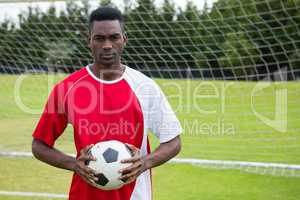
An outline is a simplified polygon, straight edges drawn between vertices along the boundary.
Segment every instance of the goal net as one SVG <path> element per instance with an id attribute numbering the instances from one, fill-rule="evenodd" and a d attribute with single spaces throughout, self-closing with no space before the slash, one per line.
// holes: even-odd
<path id="1" fill-rule="evenodd" d="M 179 1 L 165 0 L 158 1 L 148 0 L 132 0 L 116 1 L 102 0 L 100 3 L 116 5 L 125 13 L 125 29 L 129 39 L 122 58 L 124 63 L 156 79 L 168 97 L 184 128 L 184 148 L 179 157 L 190 159 L 205 159 L 204 165 L 219 165 L 217 160 L 238 161 L 229 164 L 233 166 L 245 166 L 266 168 L 280 166 L 288 169 L 292 168 L 281 164 L 300 164 L 300 160 L 299 85 L 298 79 L 300 75 L 300 0 L 237 0 L 199 1 L 187 1 L 186 5 L 180 5 Z M 87 23 L 89 13 L 99 5 L 98 1 L 47 1 L 23 3 L 19 1 L 0 1 L 0 69 L 1 95 L 0 125 L 1 137 L 7 139 L 0 142 L 0 151 L 30 151 L 30 135 L 48 94 L 48 83 L 45 79 L 45 73 L 57 81 L 61 79 L 58 74 L 71 73 L 85 66 L 93 61 L 87 43 L 88 34 Z M 68 135 L 61 141 L 68 153 L 74 153 L 72 146 L 72 136 Z M 15 127 L 15 119 L 19 119 L 20 126 Z M 28 136 L 19 136 L 25 129 Z M 244 162 L 260 162 L 256 165 Z M 274 165 L 268 165 L 263 163 L 279 163 Z"/>
<path id="2" fill-rule="evenodd" d="M 159 1 L 143 0 L 132 1 L 128 0 L 121 4 L 117 1 L 116 5 L 121 5 L 126 17 L 126 31 L 130 40 L 124 52 L 123 62 L 130 66 L 146 73 L 151 76 L 166 78 L 187 78 L 249 80 L 260 80 L 270 76 L 273 72 L 284 70 L 288 79 L 297 79 L 299 72 L 299 0 L 286 1 L 276 0 L 250 0 L 230 1 L 220 0 L 212 4 L 215 1 L 207 1 L 200 6 L 192 1 L 188 1 L 186 7 L 181 7 L 170 0 Z M 98 1 L 71 2 L 63 4 L 53 3 L 46 9 L 42 2 L 38 4 L 33 1 L 28 9 L 23 8 L 22 12 L 4 12 L 1 19 L 0 44 L 0 72 L 5 73 L 21 73 L 25 71 L 45 72 L 50 71 L 72 72 L 92 61 L 91 55 L 87 45 L 87 17 L 90 11 L 98 5 Z M 1 3 L 2 11 L 9 11 L 19 3 Z M 111 2 L 109 1 L 102 1 L 103 5 Z"/>

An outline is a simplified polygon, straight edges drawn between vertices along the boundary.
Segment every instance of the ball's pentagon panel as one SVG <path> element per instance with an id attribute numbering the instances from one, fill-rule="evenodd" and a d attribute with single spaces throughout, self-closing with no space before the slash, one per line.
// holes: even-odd
<path id="1" fill-rule="evenodd" d="M 94 182 L 102 186 L 105 186 L 109 181 L 105 176 L 104 174 L 100 173 L 101 174 L 97 174 L 96 176 L 98 179 L 98 180 Z"/>
<path id="2" fill-rule="evenodd" d="M 103 153 L 103 157 L 107 163 L 109 163 L 116 162 L 118 159 L 118 151 L 115 150 L 111 148 L 109 148 Z"/>

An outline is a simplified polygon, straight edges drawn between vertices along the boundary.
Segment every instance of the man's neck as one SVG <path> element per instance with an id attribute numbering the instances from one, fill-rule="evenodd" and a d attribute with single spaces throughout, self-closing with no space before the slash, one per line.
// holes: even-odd
<path id="1" fill-rule="evenodd" d="M 108 66 L 100 64 L 96 64 L 95 62 L 90 68 L 93 74 L 100 79 L 104 80 L 109 81 L 115 80 L 121 77 L 124 72 L 125 68 L 125 66 L 120 63 Z"/>

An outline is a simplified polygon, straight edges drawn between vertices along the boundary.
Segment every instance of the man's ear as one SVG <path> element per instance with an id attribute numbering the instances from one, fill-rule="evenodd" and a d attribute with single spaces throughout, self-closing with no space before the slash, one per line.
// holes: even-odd
<path id="1" fill-rule="evenodd" d="M 90 43 L 91 38 L 90 33 L 87 38 L 87 43 L 89 48 L 91 48 Z"/>
<path id="2" fill-rule="evenodd" d="M 126 32 L 123 33 L 124 44 L 125 46 L 128 41 L 128 37 Z"/>

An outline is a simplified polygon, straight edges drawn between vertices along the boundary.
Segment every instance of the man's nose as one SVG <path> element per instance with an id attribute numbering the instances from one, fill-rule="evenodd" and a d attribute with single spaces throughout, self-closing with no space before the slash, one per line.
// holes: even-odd
<path id="1" fill-rule="evenodd" d="M 104 51 L 105 50 L 108 50 L 112 48 L 112 44 L 109 40 L 105 40 L 102 47 Z"/>

